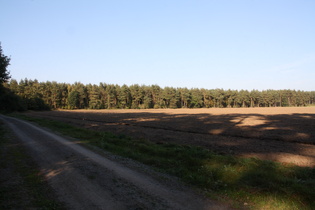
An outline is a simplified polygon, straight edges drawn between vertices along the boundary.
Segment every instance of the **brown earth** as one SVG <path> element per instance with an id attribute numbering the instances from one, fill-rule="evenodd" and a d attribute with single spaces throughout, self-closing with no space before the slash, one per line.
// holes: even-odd
<path id="1" fill-rule="evenodd" d="M 191 145 L 201 146 L 220 153 L 236 155 L 246 157 L 253 157 L 311 167 L 315 167 L 315 107 L 301 107 L 279 108 L 271 107 L 273 108 L 239 108 L 231 109 L 227 108 L 221 109 L 170 109 L 136 110 L 85 110 L 63 111 L 65 110 L 42 112 L 29 112 L 27 115 L 54 119 L 73 124 L 79 126 L 97 130 L 108 131 L 118 134 L 124 134 L 138 138 L 148 139 L 148 140 L 159 143 L 168 142 Z"/>

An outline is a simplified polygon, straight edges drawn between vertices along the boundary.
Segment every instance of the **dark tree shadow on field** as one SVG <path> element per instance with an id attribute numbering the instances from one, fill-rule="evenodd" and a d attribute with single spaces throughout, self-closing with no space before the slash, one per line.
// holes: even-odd
<path id="1" fill-rule="evenodd" d="M 66 121 L 82 126 L 94 129 L 109 131 L 116 133 L 129 135 L 139 138 L 144 138 L 159 143 L 167 142 L 201 146 L 220 153 L 259 157 L 259 158 L 275 160 L 282 162 L 292 162 L 301 161 L 302 165 L 311 162 L 315 163 L 315 114 L 281 114 L 273 115 L 251 114 L 234 114 L 214 115 L 210 113 L 194 114 L 170 114 L 153 112 L 149 111 L 124 113 L 114 112 L 109 113 L 103 112 L 86 112 L 82 111 L 78 112 L 61 111 L 55 112 L 40 113 L 39 115 Z M 289 158 L 296 158 L 299 156 L 297 160 Z"/>
<path id="2" fill-rule="evenodd" d="M 138 138 L 144 138 L 159 144 L 170 143 L 201 146 L 217 153 L 232 154 L 223 157 L 234 159 L 233 155 L 248 156 L 283 162 L 288 162 L 298 160 L 305 161 L 305 165 L 315 166 L 315 133 L 314 129 L 315 114 L 279 114 L 273 115 L 251 114 L 226 114 L 222 115 L 206 114 L 172 114 L 148 112 L 123 113 L 115 112 L 108 113 L 102 112 L 76 111 L 30 112 L 31 115 L 59 120 L 79 126 L 99 130 L 112 132 L 120 135 L 124 134 Z M 283 172 L 283 168 L 281 164 L 271 161 L 262 161 L 255 159 L 244 159 L 234 162 L 240 171 L 237 177 L 233 177 L 233 160 L 224 162 L 219 160 L 216 164 L 209 164 L 205 161 L 202 166 L 190 164 L 192 171 L 197 171 L 203 168 L 211 171 L 204 172 L 204 177 L 210 185 L 201 187 L 216 191 L 225 190 L 225 184 L 232 185 L 231 189 L 238 191 L 244 190 L 252 196 L 265 196 L 272 202 L 275 198 L 279 201 L 290 204 L 290 198 L 302 206 L 310 209 L 314 207 L 315 168 L 289 166 L 287 171 Z M 194 180 L 193 175 L 188 182 L 198 185 L 198 181 Z M 245 198 L 239 197 L 241 201 L 247 202 Z M 231 166 L 232 171 L 226 171 Z M 230 179 L 226 176 L 230 172 Z M 299 155 L 299 159 L 293 158 Z M 245 167 L 241 164 L 243 160 Z"/>

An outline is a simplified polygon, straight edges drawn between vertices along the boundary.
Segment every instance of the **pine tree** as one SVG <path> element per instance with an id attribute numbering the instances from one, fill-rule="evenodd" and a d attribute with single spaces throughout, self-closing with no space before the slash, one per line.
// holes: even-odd
<path id="1" fill-rule="evenodd" d="M 9 72 L 7 68 L 10 64 L 10 58 L 4 55 L 2 50 L 1 43 L 0 44 L 0 85 L 1 85 L 5 82 L 7 82 L 10 78 L 11 77 Z"/>

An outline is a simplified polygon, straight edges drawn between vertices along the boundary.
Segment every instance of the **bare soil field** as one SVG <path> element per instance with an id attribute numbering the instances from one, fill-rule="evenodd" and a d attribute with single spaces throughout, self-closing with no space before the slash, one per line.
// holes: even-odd
<path id="1" fill-rule="evenodd" d="M 297 107 L 279 108 L 273 107 L 271 108 L 230 108 L 217 109 L 213 108 L 209 109 L 164 109 L 130 110 L 83 110 L 65 111 L 65 110 L 41 112 L 28 112 L 27 115 L 58 120 L 86 128 L 105 131 L 109 131 L 118 134 L 123 134 L 138 138 L 143 138 L 158 143 L 173 143 L 200 146 L 219 153 L 235 155 L 245 157 L 252 157 L 312 167 L 315 167 L 315 107 Z"/>

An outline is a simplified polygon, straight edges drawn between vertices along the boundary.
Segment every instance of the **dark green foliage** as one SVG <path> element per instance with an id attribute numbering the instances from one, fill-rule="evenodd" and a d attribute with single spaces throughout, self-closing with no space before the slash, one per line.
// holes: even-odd
<path id="1" fill-rule="evenodd" d="M 1 44 L 0 47 L 0 110 L 3 111 L 14 111 L 20 109 L 21 109 L 19 97 L 15 96 L 11 91 L 3 86 L 4 83 L 7 82 L 10 78 L 9 72 L 8 72 L 7 68 L 10 64 L 10 58 L 9 58 L 3 54 Z"/>
<path id="2" fill-rule="evenodd" d="M 195 88 L 191 90 L 190 105 L 191 108 L 200 108 L 204 107 L 204 102 L 202 93 L 199 89 Z"/>
<path id="3" fill-rule="evenodd" d="M 1 86 L 0 87 L 0 110 L 7 112 L 19 111 L 32 110 L 38 110 L 36 111 L 43 110 L 49 110 L 50 108 L 43 100 L 40 96 L 41 95 L 26 97 L 22 97 L 18 95 L 13 91 L 5 87 Z"/>
<path id="4" fill-rule="evenodd" d="M 89 84 L 87 87 L 89 102 L 89 108 L 92 109 L 99 109 L 103 108 L 102 105 L 101 99 L 101 95 L 99 86 L 95 85 L 93 85 Z"/>
<path id="5" fill-rule="evenodd" d="M 10 79 L 10 75 L 8 70 L 7 69 L 7 68 L 10 64 L 10 58 L 9 58 L 3 54 L 1 44 L 0 42 L 0 85 L 5 82 L 6 82 Z"/>
<path id="6" fill-rule="evenodd" d="M 70 92 L 70 93 L 68 97 L 68 104 L 70 109 L 72 109 L 79 108 L 80 104 L 80 96 L 78 91 L 74 91 Z"/>
<path id="7" fill-rule="evenodd" d="M 22 98 L 16 95 L 11 91 L 8 89 L 1 86 L 0 87 L 0 110 L 8 112 L 17 111 L 25 111 L 27 108 L 27 106 L 25 102 Z"/>
<path id="8" fill-rule="evenodd" d="M 41 111 L 46 110 L 50 110 L 50 107 L 46 104 L 44 102 L 41 98 L 37 97 L 33 98 L 25 99 L 25 101 L 27 105 L 27 110 Z"/>
<path id="9" fill-rule="evenodd" d="M 19 82 L 13 79 L 8 83 L 4 83 L 5 87 L 10 89 L 13 93 L 21 97 L 29 106 L 25 108 L 39 107 L 43 107 L 42 100 L 50 109 L 62 109 L 66 108 L 75 109 L 115 109 L 119 108 L 128 109 L 171 108 L 206 108 L 257 107 L 311 106 L 315 104 L 315 91 L 277 90 L 266 90 L 262 91 L 254 90 L 250 91 L 246 90 L 234 90 L 212 89 L 211 90 L 194 88 L 193 89 L 168 87 L 162 88 L 157 85 L 148 86 L 135 84 L 130 86 L 125 85 L 121 86 L 117 85 L 102 83 L 99 85 L 85 85 L 81 83 L 69 84 L 53 82 L 41 82 L 24 79 Z M 34 101 L 40 104 L 33 106 Z"/>

